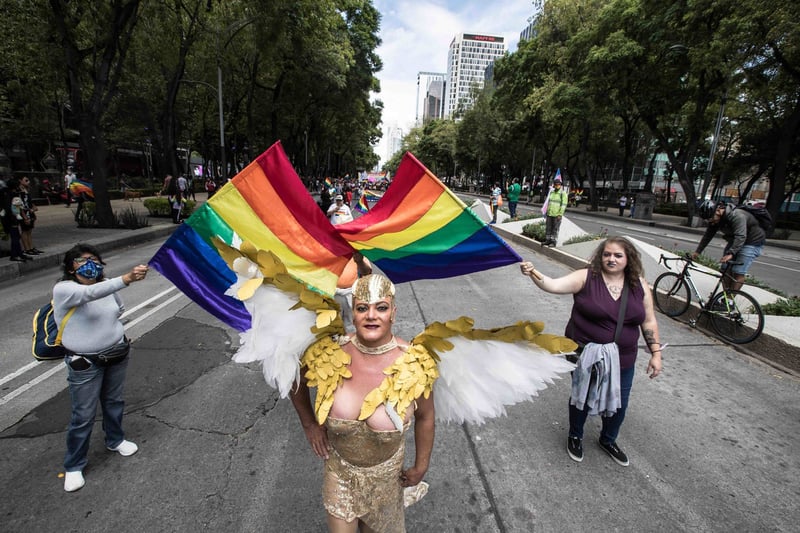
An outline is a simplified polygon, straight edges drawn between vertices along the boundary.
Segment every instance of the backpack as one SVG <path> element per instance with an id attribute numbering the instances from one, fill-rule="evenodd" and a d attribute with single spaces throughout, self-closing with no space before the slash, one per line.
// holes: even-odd
<path id="1" fill-rule="evenodd" d="M 65 358 L 65 350 L 61 343 L 61 339 L 64 328 L 68 320 L 74 312 L 76 308 L 71 308 L 64 317 L 61 322 L 60 327 L 56 323 L 54 316 L 52 300 L 50 302 L 38 309 L 33 318 L 32 354 L 35 359 L 42 361 L 58 360 Z"/>
<path id="2" fill-rule="evenodd" d="M 769 212 L 766 208 L 747 205 L 741 205 L 736 207 L 738 209 L 742 209 L 751 214 L 756 220 L 761 228 L 765 233 L 767 237 L 771 236 L 775 229 L 773 220 Z"/>

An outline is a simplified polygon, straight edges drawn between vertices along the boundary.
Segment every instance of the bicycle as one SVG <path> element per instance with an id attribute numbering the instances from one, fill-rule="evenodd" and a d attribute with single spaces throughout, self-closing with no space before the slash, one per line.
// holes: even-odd
<path id="1" fill-rule="evenodd" d="M 667 316 L 676 317 L 686 312 L 690 308 L 692 295 L 699 301 L 700 313 L 688 322 L 692 327 L 696 327 L 699 315 L 707 314 L 714 329 L 721 338 L 736 344 L 743 344 L 753 341 L 762 333 L 764 325 L 764 314 L 758 302 L 750 295 L 740 290 L 726 289 L 721 285 L 724 277 L 733 278 L 729 271 L 735 263 L 728 262 L 721 274 L 711 274 L 696 267 L 690 255 L 686 254 L 682 257 L 667 257 L 662 254 L 658 262 L 671 270 L 669 262 L 681 260 L 685 263 L 680 273 L 666 272 L 657 277 L 653 286 L 653 296 L 656 307 Z M 691 271 L 701 272 L 712 275 L 717 278 L 717 282 L 707 301 L 703 299 L 692 278 Z"/>

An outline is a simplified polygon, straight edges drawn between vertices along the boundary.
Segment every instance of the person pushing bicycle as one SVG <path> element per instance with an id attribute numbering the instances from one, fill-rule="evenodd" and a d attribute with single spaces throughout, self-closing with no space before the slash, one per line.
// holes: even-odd
<path id="1" fill-rule="evenodd" d="M 726 203 L 722 201 L 705 200 L 698 208 L 698 216 L 708 221 L 708 227 L 691 258 L 695 260 L 720 229 L 727 243 L 719 263 L 723 264 L 736 260 L 730 271 L 733 277 L 724 276 L 723 285 L 726 289 L 740 290 L 745 280 L 745 277 L 752 263 L 761 253 L 766 240 L 766 234 L 754 216 L 743 209 L 736 209 L 735 205 Z"/>

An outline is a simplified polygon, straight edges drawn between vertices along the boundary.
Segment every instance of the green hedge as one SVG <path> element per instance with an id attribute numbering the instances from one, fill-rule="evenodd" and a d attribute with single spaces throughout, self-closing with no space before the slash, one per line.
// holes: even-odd
<path id="1" fill-rule="evenodd" d="M 658 203 L 655 207 L 653 212 L 666 215 L 671 215 L 683 217 L 688 218 L 688 205 L 684 203 L 673 203 Z"/>
<path id="2" fill-rule="evenodd" d="M 158 197 L 154 198 L 148 198 L 143 201 L 143 205 L 148 211 L 150 216 L 159 217 L 171 217 L 171 206 L 167 197 Z M 196 202 L 192 200 L 185 200 L 184 207 L 183 216 L 186 217 L 192 214 L 196 206 Z"/>

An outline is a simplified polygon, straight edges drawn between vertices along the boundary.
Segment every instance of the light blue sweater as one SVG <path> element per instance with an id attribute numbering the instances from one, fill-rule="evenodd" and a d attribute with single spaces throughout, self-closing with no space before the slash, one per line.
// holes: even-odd
<path id="1" fill-rule="evenodd" d="M 613 416 L 621 406 L 621 397 L 619 355 L 617 344 L 613 342 L 605 344 L 589 343 L 583 348 L 578 365 L 574 371 L 571 392 L 570 404 L 582 411 L 588 405 L 590 415 Z M 596 370 L 596 379 L 592 382 L 591 375 L 593 366 Z"/>

